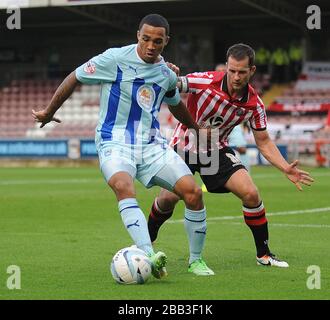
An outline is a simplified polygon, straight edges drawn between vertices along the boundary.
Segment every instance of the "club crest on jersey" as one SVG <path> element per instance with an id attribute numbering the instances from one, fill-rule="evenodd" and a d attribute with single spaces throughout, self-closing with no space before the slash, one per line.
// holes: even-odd
<path id="1" fill-rule="evenodd" d="M 147 85 L 142 85 L 137 91 L 137 96 L 136 98 L 138 103 L 141 108 L 148 112 L 150 112 L 154 103 L 155 99 L 155 92 L 153 88 Z"/>
<path id="2" fill-rule="evenodd" d="M 94 63 L 92 61 L 88 61 L 85 65 L 84 68 L 84 72 L 89 73 L 87 74 L 92 74 L 96 71 L 96 67 Z"/>
<path id="3" fill-rule="evenodd" d="M 236 111 L 236 115 L 239 116 L 245 115 L 243 114 L 245 113 L 244 109 L 240 108 L 239 107 Z"/>

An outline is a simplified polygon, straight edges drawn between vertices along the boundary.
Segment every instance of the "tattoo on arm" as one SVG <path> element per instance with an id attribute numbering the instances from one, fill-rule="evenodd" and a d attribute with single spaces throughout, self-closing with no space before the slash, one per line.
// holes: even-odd
<path id="1" fill-rule="evenodd" d="M 54 114 L 62 105 L 69 97 L 71 95 L 78 83 L 77 78 L 76 80 L 75 72 L 73 72 L 68 76 L 67 76 L 57 89 L 53 96 L 49 105 L 47 109 L 50 114 Z"/>

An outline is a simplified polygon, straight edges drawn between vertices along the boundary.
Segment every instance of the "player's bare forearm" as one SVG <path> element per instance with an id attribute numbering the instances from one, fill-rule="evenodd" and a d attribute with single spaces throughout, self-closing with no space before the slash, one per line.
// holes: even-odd
<path id="1" fill-rule="evenodd" d="M 189 128 L 192 129 L 196 130 L 197 134 L 198 133 L 199 127 L 181 100 L 180 103 L 176 106 L 168 106 L 170 111 L 174 116 L 177 120 Z"/>
<path id="2" fill-rule="evenodd" d="M 289 164 L 284 158 L 275 144 L 270 140 L 265 144 L 259 145 L 257 144 L 258 148 L 263 156 L 274 166 L 284 173 L 285 173 L 289 166 Z"/>
<path id="3" fill-rule="evenodd" d="M 253 131 L 257 146 L 262 155 L 274 166 L 284 173 L 285 173 L 289 166 L 289 164 L 284 158 L 277 147 L 270 138 L 267 131 L 257 131 Z"/>
<path id="4" fill-rule="evenodd" d="M 63 81 L 57 89 L 52 98 L 49 104 L 45 109 L 46 113 L 52 116 L 56 113 L 56 112 L 68 98 L 69 98 L 76 87 L 78 83 L 77 79 L 76 78 L 75 71 L 74 71 L 68 75 Z"/>
<path id="5" fill-rule="evenodd" d="M 32 109 L 32 116 L 36 122 L 41 123 L 40 128 L 44 127 L 48 123 L 52 121 L 60 123 L 61 121 L 60 119 L 53 117 L 56 112 L 68 98 L 71 95 L 78 83 L 76 76 L 74 71 L 64 79 L 64 80 L 57 89 L 51 100 L 49 104 L 45 109 L 37 111 Z"/>
<path id="6" fill-rule="evenodd" d="M 283 157 L 280 152 L 276 145 L 272 142 L 266 130 L 261 132 L 253 130 L 254 135 L 258 148 L 265 158 L 273 165 L 283 172 L 290 181 L 296 186 L 298 190 L 302 191 L 302 185 L 311 186 L 314 180 L 308 172 L 301 170 L 297 167 L 298 163 L 298 159 L 289 164 Z"/>

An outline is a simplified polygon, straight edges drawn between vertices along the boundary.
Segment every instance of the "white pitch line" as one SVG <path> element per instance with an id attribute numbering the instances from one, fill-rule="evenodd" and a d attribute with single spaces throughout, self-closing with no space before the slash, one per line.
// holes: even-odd
<path id="1" fill-rule="evenodd" d="M 41 185 L 48 184 L 70 184 L 89 183 L 99 181 L 103 181 L 99 178 L 93 178 L 91 179 L 66 179 L 38 180 L 10 180 L 0 181 L 0 185 L 26 185 L 37 184 Z"/>
<path id="2" fill-rule="evenodd" d="M 330 228 L 330 225 L 322 224 L 285 224 L 275 223 L 271 223 L 271 227 L 290 227 L 307 228 Z M 241 225 L 244 223 L 236 222 L 226 222 L 223 224 L 234 225 Z"/>
<path id="3" fill-rule="evenodd" d="M 103 181 L 99 178 L 78 178 L 68 179 L 62 178 L 64 179 L 47 179 L 43 180 L 41 179 L 19 180 L 4 180 L 0 181 L 0 186 L 3 185 L 15 185 L 46 184 L 61 184 L 66 183 L 71 184 L 88 183 L 98 181 Z M 278 174 L 268 173 L 270 174 L 264 173 L 266 174 L 252 174 L 252 178 L 255 179 L 281 178 L 282 176 L 279 172 Z M 311 175 L 314 177 L 321 176 L 323 177 L 326 176 L 330 176 L 330 172 L 318 172 Z"/>
<path id="4" fill-rule="evenodd" d="M 253 174 L 250 176 L 254 179 L 259 179 L 276 178 L 282 178 L 280 177 L 284 176 L 279 173 L 262 173 L 258 174 Z M 316 173 L 310 172 L 310 173 L 312 177 L 319 177 L 330 176 L 330 169 L 329 172 L 314 172 Z"/>
<path id="5" fill-rule="evenodd" d="M 280 212 L 270 213 L 266 213 L 266 216 L 274 216 L 289 215 L 293 215 L 309 213 L 329 212 L 330 212 L 330 207 L 322 207 L 324 208 L 319 208 L 300 210 L 284 211 Z M 211 217 L 207 218 L 207 221 L 217 221 L 228 220 L 243 219 L 242 215 L 238 215 L 240 216 L 229 216 L 215 217 Z M 179 219 L 177 220 L 168 220 L 167 223 L 183 223 L 185 219 Z"/>

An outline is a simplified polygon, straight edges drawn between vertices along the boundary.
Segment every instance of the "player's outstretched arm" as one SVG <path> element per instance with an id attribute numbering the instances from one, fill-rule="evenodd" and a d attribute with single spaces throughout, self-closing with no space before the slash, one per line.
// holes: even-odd
<path id="1" fill-rule="evenodd" d="M 56 112 L 69 97 L 71 95 L 78 83 L 76 78 L 75 71 L 74 71 L 66 77 L 57 89 L 52 98 L 49 104 L 45 109 L 38 111 L 32 110 L 32 115 L 35 121 L 41 123 L 40 128 L 44 127 L 48 122 L 54 121 L 60 123 L 61 121 L 60 119 L 53 117 Z"/>
<path id="2" fill-rule="evenodd" d="M 283 172 L 290 181 L 295 184 L 298 190 L 302 191 L 301 184 L 305 185 L 310 186 L 314 180 L 308 172 L 301 170 L 297 168 L 298 160 L 296 160 L 290 164 L 284 159 L 277 147 L 271 140 L 268 134 L 267 130 L 259 131 L 253 130 L 254 137 L 259 150 L 266 159 L 273 165 Z"/>

